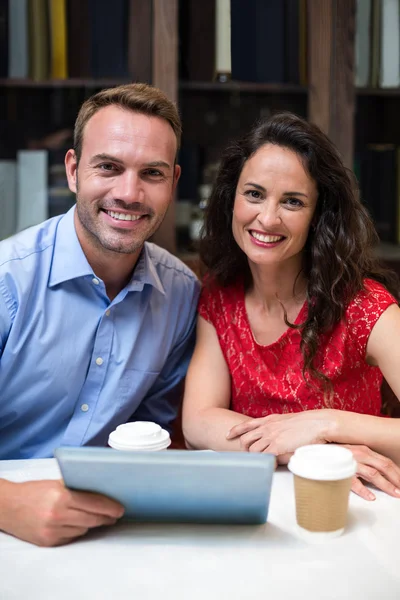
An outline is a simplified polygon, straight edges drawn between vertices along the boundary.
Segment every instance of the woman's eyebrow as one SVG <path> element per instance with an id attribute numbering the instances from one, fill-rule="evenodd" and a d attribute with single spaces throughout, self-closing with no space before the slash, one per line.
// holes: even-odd
<path id="1" fill-rule="evenodd" d="M 291 196 L 295 195 L 302 196 L 307 198 L 308 197 L 307 194 L 301 192 L 295 191 L 287 191 L 286 193 L 285 191 L 283 195 L 287 196 L 291 195 Z"/>
<path id="2" fill-rule="evenodd" d="M 246 186 L 250 186 L 255 188 L 263 192 L 266 192 L 266 188 L 260 185 L 253 182 L 247 182 L 243 185 Z M 301 196 L 307 198 L 307 194 L 301 192 L 295 191 L 287 191 L 282 194 L 285 196 L 294 196 L 292 195 Z"/>
<path id="3" fill-rule="evenodd" d="M 250 186 L 255 188 L 261 191 L 264 191 L 265 193 L 266 189 L 264 187 L 258 184 L 251 182 L 247 182 L 243 184 L 246 186 Z"/>

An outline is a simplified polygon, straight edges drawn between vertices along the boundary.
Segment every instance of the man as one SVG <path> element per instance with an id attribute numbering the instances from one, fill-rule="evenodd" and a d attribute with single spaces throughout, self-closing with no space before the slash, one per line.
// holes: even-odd
<path id="1" fill-rule="evenodd" d="M 181 125 L 176 108 L 161 91 L 143 84 L 131 84 L 99 92 L 83 104 L 76 121 L 74 133 L 74 149 L 67 152 L 65 162 L 69 187 L 76 195 L 76 206 L 65 215 L 51 219 L 2 242 L 0 250 L 0 459 L 51 457 L 55 448 L 62 445 L 106 445 L 110 430 L 129 419 L 154 421 L 170 429 L 179 405 L 178 389 L 184 378 L 193 343 L 195 314 L 199 285 L 193 273 L 169 253 L 146 241 L 160 226 L 174 193 L 180 174 L 176 156 L 180 141 Z M 42 546 L 62 544 L 94 527 L 114 523 L 124 510 L 118 503 L 98 495 L 66 490 L 61 483 L 48 481 L 17 483 L 0 480 L 0 529 Z"/>

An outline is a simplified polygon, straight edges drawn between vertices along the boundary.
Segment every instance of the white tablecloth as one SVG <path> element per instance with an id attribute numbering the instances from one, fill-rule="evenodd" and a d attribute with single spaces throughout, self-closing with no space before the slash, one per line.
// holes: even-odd
<path id="1" fill-rule="evenodd" d="M 323 600 L 327 599 L 400 600 L 400 501 L 377 491 L 377 501 L 369 503 L 351 494 L 348 526 L 342 537 L 320 544 L 308 544 L 297 537 L 296 532 L 292 475 L 281 467 L 274 476 L 268 523 L 260 526 L 142 525 L 121 523 L 111 528 L 98 530 L 69 545 L 56 548 L 39 548 L 0 532 L 0 599 L 84 600 L 223 600 L 267 599 L 272 600 Z M 16 481 L 60 477 L 56 461 L 48 459 L 27 461 L 0 461 L 0 476 Z"/>

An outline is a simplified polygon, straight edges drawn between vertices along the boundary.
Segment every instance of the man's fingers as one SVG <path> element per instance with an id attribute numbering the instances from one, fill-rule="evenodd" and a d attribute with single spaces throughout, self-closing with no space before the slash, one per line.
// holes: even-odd
<path id="1" fill-rule="evenodd" d="M 375 496 L 369 489 L 365 487 L 358 477 L 354 477 L 353 480 L 351 490 L 359 496 L 366 500 L 370 501 L 375 500 Z"/>
<path id="2" fill-rule="evenodd" d="M 100 514 L 96 514 L 92 512 L 88 512 L 81 510 L 73 509 L 69 509 L 67 513 L 66 517 L 68 521 L 68 526 L 75 527 L 83 527 L 87 529 L 108 525 L 112 525 L 116 523 L 117 519 L 115 517 L 111 517 L 107 515 Z"/>
<path id="3" fill-rule="evenodd" d="M 70 491 L 70 500 L 69 505 L 71 509 L 74 509 L 88 513 L 110 517 L 116 519 L 120 518 L 124 513 L 124 507 L 118 502 L 112 499 L 97 493 L 77 491 Z"/>

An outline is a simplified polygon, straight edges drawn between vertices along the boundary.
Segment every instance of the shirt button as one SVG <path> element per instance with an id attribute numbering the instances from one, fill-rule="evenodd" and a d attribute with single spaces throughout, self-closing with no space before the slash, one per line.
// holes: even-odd
<path id="1" fill-rule="evenodd" d="M 89 409 L 89 405 L 85 403 L 81 405 L 81 409 L 83 412 L 87 412 Z"/>
<path id="2" fill-rule="evenodd" d="M 103 359 L 100 357 L 96 358 L 96 361 L 95 361 L 98 366 L 99 364 L 99 366 L 103 364 Z"/>
<path id="3" fill-rule="evenodd" d="M 93 278 L 92 281 L 93 284 L 98 285 L 99 285 L 100 281 L 96 278 Z"/>
<path id="4" fill-rule="evenodd" d="M 108 309 L 105 313 L 105 314 L 107 317 L 110 316 L 110 310 Z"/>

